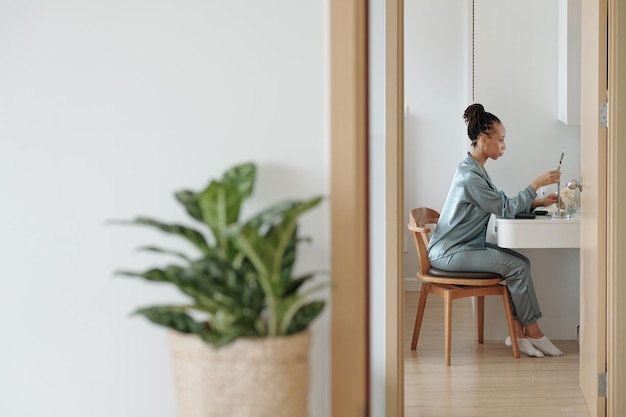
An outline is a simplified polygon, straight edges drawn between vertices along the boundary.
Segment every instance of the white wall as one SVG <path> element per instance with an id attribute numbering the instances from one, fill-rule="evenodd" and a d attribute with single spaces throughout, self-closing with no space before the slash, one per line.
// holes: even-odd
<path id="1" fill-rule="evenodd" d="M 147 214 L 169 221 L 187 221 L 171 194 L 182 188 L 197 189 L 235 163 L 251 160 L 259 165 L 257 189 L 244 214 L 282 199 L 328 193 L 327 70 L 327 11 L 325 2 L 187 1 L 116 0 L 81 2 L 66 0 L 6 1 L 0 7 L 0 187 L 2 193 L 0 215 L 2 274 L 0 281 L 0 416 L 5 417 L 124 417 L 176 415 L 165 329 L 128 315 L 139 306 L 178 299 L 172 290 L 112 275 L 117 268 L 140 268 L 160 261 L 150 255 L 134 253 L 134 248 L 149 243 L 172 244 L 172 240 L 146 229 L 104 226 L 107 219 Z M 311 416 L 323 417 L 330 414 L 328 310 L 313 326 Z M 328 204 L 303 217 L 302 231 L 313 238 L 313 245 L 302 247 L 300 270 L 329 269 Z"/>
<path id="2" fill-rule="evenodd" d="M 557 0 L 535 0 L 520 2 L 512 0 L 481 0 L 476 2 L 475 99 L 499 117 L 507 128 L 507 149 L 503 158 L 485 166 L 500 189 L 512 194 L 520 190 L 539 174 L 557 167 L 561 152 L 565 152 L 562 169 L 563 179 L 578 178 L 580 170 L 580 130 L 578 126 L 567 126 L 558 120 L 558 27 Z"/>
<path id="3" fill-rule="evenodd" d="M 522 2 L 510 0 L 480 0 L 475 2 L 476 23 L 475 44 L 475 99 L 502 120 L 507 130 L 507 151 L 500 160 L 487 162 L 486 168 L 499 189 L 512 196 L 543 172 L 556 168 L 561 152 L 565 152 L 562 170 L 563 181 L 579 177 L 580 154 L 579 127 L 565 125 L 558 120 L 557 80 L 558 32 L 557 0 L 531 0 Z M 441 210 L 456 166 L 470 146 L 462 116 L 464 109 L 472 102 L 471 87 L 471 1 L 406 1 L 405 78 L 405 101 L 409 108 L 405 141 L 406 168 L 405 213 L 415 206 L 428 206 Z M 544 327 L 555 330 L 549 336 L 557 338 L 575 338 L 575 326 L 561 332 L 559 322 L 570 313 L 557 309 L 551 301 L 556 294 L 578 307 L 578 286 L 576 279 L 570 287 L 554 283 L 554 272 L 573 281 L 579 274 L 577 250 L 532 251 L 534 282 L 546 284 L 537 294 L 545 317 L 539 322 Z M 404 270 L 407 282 L 414 281 L 417 264 L 414 248 L 410 239 Z M 556 272 L 550 265 L 561 265 Z M 493 337 L 486 328 L 486 337 Z"/>
<path id="4" fill-rule="evenodd" d="M 385 0 L 369 0 L 369 52 L 369 136 L 369 210 L 370 253 L 380 255 L 370 257 L 370 393 L 370 413 L 372 417 L 385 415 L 386 351 L 386 307 L 385 288 L 386 260 L 384 255 L 386 243 L 385 178 L 385 72 Z"/>
<path id="5" fill-rule="evenodd" d="M 475 65 L 475 85 L 476 101 L 481 102 L 502 120 L 507 130 L 507 149 L 504 157 L 495 162 L 486 164 L 486 168 L 500 189 L 511 195 L 526 186 L 533 178 L 546 171 L 557 167 L 561 151 L 565 154 L 562 167 L 562 184 L 580 176 L 580 127 L 564 125 L 558 118 L 558 0 L 534 0 L 525 2 L 493 0 L 481 0 L 476 3 Z M 531 259 L 534 284 L 543 315 L 539 322 L 543 331 L 552 339 L 576 339 L 579 311 L 579 258 L 577 249 L 553 249 L 549 250 L 525 249 L 520 251 Z M 498 299 L 486 302 L 486 314 L 492 316 L 495 324 L 486 329 L 485 338 L 499 338 L 506 334 L 506 323 L 500 312 L 502 307 Z M 556 186 L 550 186 L 550 191 L 556 191 Z"/>
<path id="6" fill-rule="evenodd" d="M 439 209 L 443 206 L 455 168 L 467 150 L 466 144 L 467 140 L 462 118 L 463 111 L 468 104 L 471 83 L 469 61 L 470 57 L 471 13 L 471 2 L 454 0 L 429 1 L 425 0 L 407 0 L 405 6 L 405 104 L 408 108 L 408 115 L 405 119 L 405 224 L 408 224 L 408 212 L 416 206 L 426 206 Z M 405 264 L 405 274 L 408 284 L 413 284 L 418 267 L 414 244 L 406 229 L 407 254 Z"/>

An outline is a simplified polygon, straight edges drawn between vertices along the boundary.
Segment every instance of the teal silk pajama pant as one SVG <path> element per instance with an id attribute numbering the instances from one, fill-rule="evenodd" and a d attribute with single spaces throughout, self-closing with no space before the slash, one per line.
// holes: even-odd
<path id="1" fill-rule="evenodd" d="M 447 271 L 470 272 L 490 272 L 502 275 L 510 293 L 514 318 L 518 320 L 524 325 L 532 324 L 542 317 L 532 280 L 530 261 L 525 256 L 510 249 L 501 248 L 494 244 L 487 243 L 487 248 L 463 251 L 431 261 L 431 265 L 436 268 Z"/>

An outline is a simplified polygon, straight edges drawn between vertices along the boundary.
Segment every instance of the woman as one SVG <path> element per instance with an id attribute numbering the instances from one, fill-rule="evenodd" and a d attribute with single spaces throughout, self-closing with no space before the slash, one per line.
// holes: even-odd
<path id="1" fill-rule="evenodd" d="M 537 320 L 542 316 L 535 293 L 530 272 L 530 262 L 526 257 L 514 251 L 486 242 L 487 227 L 491 214 L 504 218 L 513 218 L 519 212 L 529 212 L 537 206 L 548 206 L 557 200 L 556 193 L 537 200 L 536 192 L 539 187 L 560 182 L 560 170 L 549 171 L 535 179 L 514 197 L 510 198 L 496 188 L 484 168 L 488 159 L 497 160 L 505 152 L 505 127 L 496 116 L 486 111 L 481 104 L 476 103 L 465 109 L 464 117 L 472 147 L 465 158 L 458 166 L 444 206 L 428 247 L 430 263 L 434 268 L 451 271 L 495 272 L 503 276 L 511 296 L 515 326 L 520 351 L 530 356 L 543 358 L 544 354 L 555 356 L 564 354 L 541 332 Z M 507 338 L 505 342 L 510 348 L 512 342 Z"/>

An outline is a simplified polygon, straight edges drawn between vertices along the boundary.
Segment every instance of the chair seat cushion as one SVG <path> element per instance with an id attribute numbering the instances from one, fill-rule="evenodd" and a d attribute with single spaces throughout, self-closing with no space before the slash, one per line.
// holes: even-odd
<path id="1" fill-rule="evenodd" d="M 482 279 L 503 278 L 502 276 L 496 273 L 488 272 L 464 272 L 450 271 L 446 271 L 431 267 L 428 271 L 428 274 L 436 277 L 449 278 L 463 278 L 478 279 Z"/>

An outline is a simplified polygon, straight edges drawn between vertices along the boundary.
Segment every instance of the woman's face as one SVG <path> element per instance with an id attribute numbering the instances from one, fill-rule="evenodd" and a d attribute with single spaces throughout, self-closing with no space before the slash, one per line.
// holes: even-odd
<path id="1" fill-rule="evenodd" d="M 506 148 L 505 140 L 506 130 L 502 123 L 495 123 L 487 134 L 482 134 L 481 146 L 482 145 L 484 154 L 489 158 L 496 160 L 503 155 Z"/>

